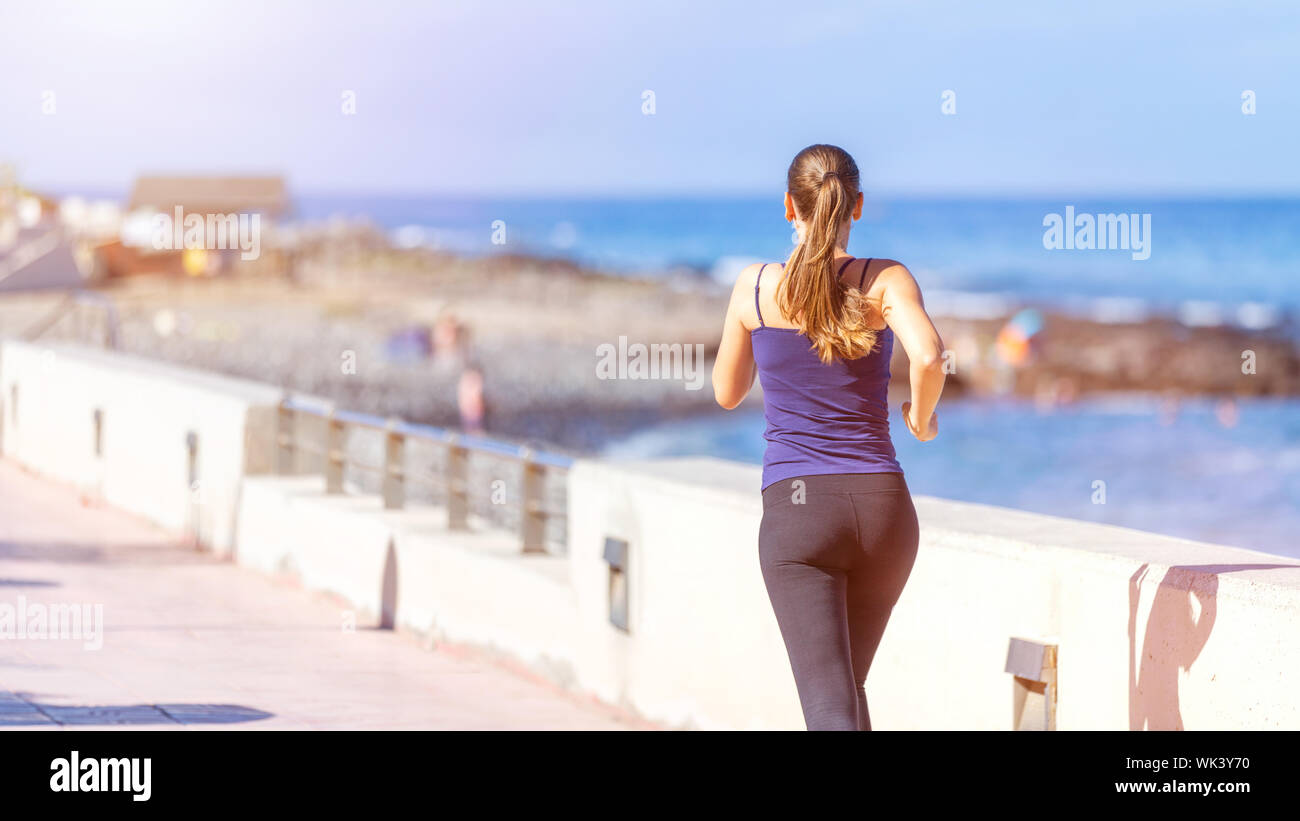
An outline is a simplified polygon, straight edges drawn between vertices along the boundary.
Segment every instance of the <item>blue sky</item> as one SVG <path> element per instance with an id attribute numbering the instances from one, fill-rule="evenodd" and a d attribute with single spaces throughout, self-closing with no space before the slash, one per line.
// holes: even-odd
<path id="1" fill-rule="evenodd" d="M 54 188 L 122 189 L 142 172 L 284 172 L 296 191 L 609 195 L 756 193 L 782 187 L 785 166 L 799 147 L 833 141 L 855 154 L 873 191 L 896 194 L 1300 194 L 1300 8 L 1295 3 L 1105 2 L 644 2 L 279 2 L 41 2 L 0 9 L 0 160 L 15 163 L 24 182 Z M 941 93 L 956 92 L 956 115 L 941 114 Z M 1244 116 L 1240 94 L 1255 91 L 1257 112 Z M 340 111 L 345 89 L 356 93 L 356 114 Z M 641 113 L 644 90 L 655 92 L 655 114 Z M 46 91 L 53 91 L 54 114 L 43 113 Z"/>

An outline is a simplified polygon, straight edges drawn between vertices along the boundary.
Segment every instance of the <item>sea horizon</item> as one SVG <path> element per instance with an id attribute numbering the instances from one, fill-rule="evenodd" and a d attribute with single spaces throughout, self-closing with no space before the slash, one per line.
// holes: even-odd
<path id="1" fill-rule="evenodd" d="M 1300 291 L 1292 284 L 1300 259 L 1300 194 L 1267 193 L 1127 194 L 888 194 L 869 191 L 848 249 L 853 255 L 894 258 L 909 266 L 941 312 L 964 317 L 1003 315 L 1029 303 L 1104 322 L 1142 321 L 1157 315 L 1175 318 L 1190 326 L 1237 325 L 1254 331 L 1283 326 L 1300 311 Z M 786 259 L 791 236 L 776 194 L 577 194 L 496 196 L 483 194 L 327 193 L 310 190 L 291 192 L 290 224 L 319 224 L 339 219 L 369 221 L 401 248 L 423 247 L 469 257 L 508 254 L 563 261 L 617 275 L 695 277 L 727 288 L 741 268 L 753 262 Z M 1124 248 L 1046 248 L 1047 219 L 1068 215 L 1125 215 L 1148 226 L 1148 246 L 1141 254 Z M 127 190 L 52 190 L 55 195 L 127 202 Z"/>

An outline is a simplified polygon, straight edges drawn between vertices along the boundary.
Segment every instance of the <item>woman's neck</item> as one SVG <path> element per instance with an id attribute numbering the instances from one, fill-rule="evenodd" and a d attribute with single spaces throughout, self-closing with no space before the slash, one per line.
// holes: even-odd
<path id="1" fill-rule="evenodd" d="M 846 226 L 837 234 L 835 251 L 836 255 L 847 255 L 847 249 L 850 233 L 850 227 Z"/>
<path id="2" fill-rule="evenodd" d="M 837 235 L 836 241 L 835 254 L 837 256 L 847 255 L 847 245 L 849 241 L 852 226 L 846 225 L 840 231 Z M 799 242 L 802 243 L 806 236 L 802 223 L 798 224 L 798 232 Z"/>

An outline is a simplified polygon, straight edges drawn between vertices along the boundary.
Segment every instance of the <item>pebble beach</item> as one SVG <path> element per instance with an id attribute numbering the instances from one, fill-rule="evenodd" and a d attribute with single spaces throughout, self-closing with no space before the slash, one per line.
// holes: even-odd
<path id="1" fill-rule="evenodd" d="M 296 259 L 292 277 L 187 278 L 127 277 L 100 286 L 120 315 L 120 347 L 128 352 L 269 383 L 331 399 L 341 407 L 438 426 L 457 427 L 457 367 L 447 366 L 430 340 L 425 347 L 398 344 L 432 337 L 437 322 L 453 317 L 465 331 L 464 352 L 482 375 L 486 433 L 581 454 L 648 425 L 719 412 L 708 379 L 729 289 L 705 277 L 618 277 L 557 260 L 509 256 L 469 259 L 425 251 L 383 251 Z M 953 361 L 945 396 L 1013 395 L 1057 403 L 1109 392 L 1144 392 L 1172 396 L 1300 396 L 1300 354 L 1288 325 L 1262 333 L 1228 327 L 1192 328 L 1166 317 L 1131 323 L 1103 323 L 1047 311 L 1026 359 L 1012 366 L 999 356 L 999 338 L 1010 317 L 976 318 L 934 316 Z M 702 347 L 704 371 L 690 378 L 612 378 L 600 367 L 601 353 L 638 343 Z M 25 294 L 0 299 L 0 333 L 21 335 L 57 303 L 55 295 Z M 73 338 L 86 332 L 70 316 L 44 331 L 43 338 Z M 895 346 L 894 381 L 905 397 L 907 369 L 901 346 Z M 758 389 L 746 404 L 762 406 Z"/>

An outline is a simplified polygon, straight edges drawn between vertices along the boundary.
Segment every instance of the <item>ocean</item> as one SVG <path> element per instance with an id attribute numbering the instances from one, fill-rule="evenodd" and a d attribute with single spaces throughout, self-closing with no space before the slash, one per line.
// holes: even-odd
<path id="1" fill-rule="evenodd" d="M 919 279 L 933 313 L 1004 315 L 1010 305 L 1033 303 L 1111 322 L 1168 314 L 1196 327 L 1223 323 L 1293 333 L 1300 302 L 1300 199 L 1187 200 L 1062 198 L 1026 200 L 931 199 L 869 200 L 850 242 L 850 254 L 901 259 Z M 1087 400 L 1048 412 L 1018 400 L 944 400 L 939 409 L 941 435 L 931 444 L 912 440 L 894 411 L 895 445 L 914 492 L 1118 525 L 1300 558 L 1300 400 L 1238 400 L 1231 413 L 1210 400 L 1186 401 L 1172 413 L 1153 398 L 1117 397 Z M 297 200 L 299 219 L 364 215 L 391 232 L 396 241 L 474 255 L 508 252 L 570 259 L 609 271 L 637 275 L 690 274 L 727 282 L 748 261 L 785 259 L 791 238 L 778 194 L 767 198 L 659 199 L 655 200 L 308 197 Z M 736 412 L 652 427 L 606 447 L 610 457 L 707 455 L 758 463 L 762 457 L 762 413 Z M 1144 251 L 1116 248 L 1086 250 L 1045 248 L 1046 221 L 1071 209 L 1074 214 L 1128 214 L 1145 228 Z M 1105 502 L 1097 503 L 1096 482 L 1104 482 Z"/>
<path id="2" fill-rule="evenodd" d="M 1187 400 L 1174 411 L 1152 398 L 1118 396 L 1045 411 L 1021 400 L 943 400 L 938 411 L 940 434 L 925 444 L 908 435 L 897 407 L 892 410 L 890 431 L 912 493 L 994 505 L 1132 528 L 1300 558 L 1300 401 L 1251 399 L 1237 401 L 1234 415 L 1209 400 Z M 612 458 L 641 459 L 680 456 L 711 456 L 758 464 L 762 461 L 764 420 L 761 411 L 744 411 L 655 426 L 608 446 L 603 455 Z"/>
<path id="3" fill-rule="evenodd" d="M 1113 319 L 1139 318 L 1150 311 L 1179 316 L 1192 324 L 1233 323 L 1255 328 L 1275 325 L 1300 306 L 1300 199 L 1225 199 L 1186 200 L 1058 198 L 1026 200 L 944 199 L 868 200 L 847 249 L 855 255 L 898 259 L 909 266 L 931 299 L 959 313 L 996 313 L 1008 303 L 1027 301 Z M 364 215 L 386 229 L 399 242 L 473 255 L 507 252 L 572 259 L 608 271 L 642 275 L 685 271 L 702 272 L 728 284 L 740 267 L 756 259 L 781 260 L 789 254 L 792 233 L 778 194 L 765 198 L 623 199 L 501 199 L 308 196 L 297 198 L 297 218 L 311 220 Z M 1069 208 L 1076 215 L 1127 215 L 1150 227 L 1145 250 L 1046 248 L 1049 215 L 1065 216 Z"/>

